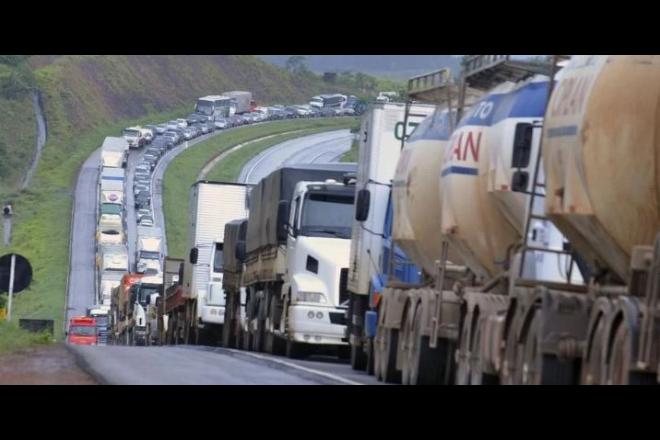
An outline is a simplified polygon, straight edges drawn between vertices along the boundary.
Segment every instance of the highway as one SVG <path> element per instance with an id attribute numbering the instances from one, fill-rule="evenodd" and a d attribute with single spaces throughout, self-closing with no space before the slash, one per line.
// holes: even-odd
<path id="1" fill-rule="evenodd" d="M 316 355 L 304 360 L 293 360 L 263 353 L 254 353 L 215 347 L 186 346 L 152 347 L 101 346 L 97 347 L 70 346 L 82 366 L 100 382 L 108 384 L 342 384 L 379 384 L 374 377 L 353 370 L 346 362 L 331 356 Z M 96 190 L 88 190 L 97 186 L 99 153 L 98 149 L 90 156 L 81 169 L 76 188 L 76 193 L 72 242 L 72 265 L 69 284 L 68 315 L 85 314 L 86 308 L 94 302 L 95 262 L 95 236 L 97 200 Z M 336 130 L 295 139 L 273 146 L 249 161 L 241 171 L 239 181 L 254 183 L 281 165 L 335 161 L 350 148 L 352 136 L 348 130 Z M 162 202 L 162 177 L 169 163 L 187 147 L 183 144 L 168 152 L 159 162 L 153 173 L 153 206 L 156 225 L 163 227 Z M 134 259 L 136 236 L 135 213 L 133 207 L 132 178 L 133 170 L 142 155 L 142 150 L 131 152 L 128 163 L 127 204 L 127 235 L 131 264 Z M 207 135 L 188 142 L 188 148 L 210 137 Z"/>

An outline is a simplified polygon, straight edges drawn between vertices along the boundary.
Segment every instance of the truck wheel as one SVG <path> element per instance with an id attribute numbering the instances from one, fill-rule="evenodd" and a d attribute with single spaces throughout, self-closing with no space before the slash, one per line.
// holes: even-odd
<path id="1" fill-rule="evenodd" d="M 521 384 L 540 385 L 569 385 L 575 383 L 574 376 L 573 361 L 566 361 L 558 359 L 556 356 L 543 354 L 539 348 L 541 317 L 540 313 L 535 313 L 526 336 L 523 348 L 521 378 Z"/>
<path id="2" fill-rule="evenodd" d="M 587 350 L 583 357 L 583 360 L 580 383 L 584 385 L 599 385 L 604 384 L 604 376 L 602 371 L 603 361 L 603 341 L 605 330 L 605 316 L 601 316 L 595 325 L 591 339 L 591 343 L 587 345 Z"/>
<path id="3" fill-rule="evenodd" d="M 295 342 L 296 341 L 287 340 L 286 345 L 286 357 L 293 359 L 303 359 L 307 354 L 308 349 L 308 345 L 303 343 Z"/>
<path id="4" fill-rule="evenodd" d="M 481 321 L 476 324 L 475 336 L 472 338 L 473 340 L 471 351 L 471 358 L 469 359 L 470 365 L 470 383 L 473 385 L 495 385 L 499 383 L 499 377 L 485 372 L 482 358 L 481 357 L 481 353 L 482 323 Z"/>
<path id="5" fill-rule="evenodd" d="M 401 383 L 401 372 L 396 370 L 396 360 L 398 340 L 398 335 L 399 331 L 396 329 L 387 329 L 379 325 L 377 332 L 375 348 L 375 367 L 378 380 L 390 383 Z"/>
<path id="6" fill-rule="evenodd" d="M 366 349 L 367 353 L 366 354 L 367 359 L 366 364 L 366 371 L 368 375 L 374 375 L 374 338 L 367 338 Z"/>
<path id="7" fill-rule="evenodd" d="M 224 321 L 224 325 L 222 327 L 222 333 L 221 346 L 228 348 L 235 348 L 234 343 L 234 336 L 235 324 L 233 320 L 234 295 L 227 294 L 227 301 L 225 309 Z"/>
<path id="8" fill-rule="evenodd" d="M 442 358 L 443 353 L 440 347 L 433 349 L 429 347 L 430 337 L 422 335 L 422 321 L 421 317 L 422 311 L 422 306 L 420 302 L 415 308 L 415 311 L 411 323 L 406 323 L 404 337 L 408 337 L 407 346 L 406 357 L 403 364 L 402 381 L 406 379 L 408 385 L 427 385 L 440 384 L 444 371 L 443 365 L 446 364 L 446 360 Z"/>
<path id="9" fill-rule="evenodd" d="M 252 349 L 252 341 L 253 337 L 249 330 L 249 329 L 246 331 L 242 331 L 242 341 L 241 348 L 246 351 L 251 351 Z"/>
<path id="10" fill-rule="evenodd" d="M 252 321 L 256 321 L 256 327 L 252 341 L 252 350 L 256 352 L 263 352 L 263 325 L 261 319 L 260 320 L 263 301 L 259 300 L 256 305 L 256 315 Z"/>
<path id="11" fill-rule="evenodd" d="M 457 364 L 455 382 L 458 385 L 469 385 L 471 379 L 469 358 L 470 356 L 470 322 L 468 319 L 464 319 L 462 329 L 459 338 L 459 344 L 456 362 Z"/>
<path id="12" fill-rule="evenodd" d="M 283 340 L 275 335 L 275 327 L 277 307 L 277 298 L 271 298 L 268 317 L 266 321 L 265 334 L 265 352 L 277 355 L 284 355 L 286 348 L 283 343 Z"/>
<path id="13" fill-rule="evenodd" d="M 615 332 L 611 350 L 611 355 L 608 363 L 607 374 L 607 385 L 633 385 L 656 384 L 655 375 L 644 373 L 636 373 L 631 371 L 632 363 L 632 338 L 627 323 L 622 321 Z"/>

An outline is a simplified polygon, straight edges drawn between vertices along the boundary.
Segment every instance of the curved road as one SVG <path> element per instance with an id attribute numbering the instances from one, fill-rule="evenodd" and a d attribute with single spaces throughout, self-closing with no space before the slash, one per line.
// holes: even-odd
<path id="1" fill-rule="evenodd" d="M 94 347 L 70 346 L 82 365 L 102 383 L 115 384 L 379 384 L 374 377 L 352 370 L 350 366 L 333 357 L 312 356 L 306 360 L 292 360 L 272 355 L 211 347 L 186 346 L 168 347 L 126 347 L 116 346 Z M 91 155 L 81 169 L 76 188 L 74 221 L 73 226 L 71 267 L 67 315 L 84 314 L 88 306 L 94 302 L 95 264 L 95 236 L 97 204 L 97 193 L 88 189 L 97 187 L 99 150 Z M 335 161 L 350 148 L 353 137 L 348 130 L 336 130 L 287 141 L 269 148 L 248 162 L 240 173 L 239 181 L 253 183 L 284 164 L 322 163 Z M 172 159 L 186 148 L 185 144 L 168 152 L 159 162 L 153 174 L 153 206 L 156 224 L 164 228 L 162 213 L 162 180 L 165 169 Z M 132 172 L 142 152 L 131 152 L 128 165 L 127 200 L 127 237 L 129 244 L 129 257 L 133 260 L 135 250 L 136 230 L 132 191 Z M 188 143 L 189 147 L 208 138 L 206 135 Z"/>

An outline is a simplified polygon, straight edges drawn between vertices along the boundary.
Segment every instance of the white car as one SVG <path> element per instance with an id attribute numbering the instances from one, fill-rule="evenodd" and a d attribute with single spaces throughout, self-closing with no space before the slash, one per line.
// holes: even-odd
<path id="1" fill-rule="evenodd" d="M 188 125 L 186 119 L 178 118 L 180 119 L 176 119 L 175 123 L 176 121 L 179 129 L 180 128 L 182 129 L 187 127 Z"/>
<path id="2" fill-rule="evenodd" d="M 99 245 L 103 245 L 110 244 L 118 245 L 123 244 L 124 239 L 124 235 L 122 231 L 114 228 L 109 228 L 107 229 L 101 229 L 97 234 L 97 240 Z"/>
<path id="3" fill-rule="evenodd" d="M 138 222 L 140 221 L 142 217 L 148 216 L 152 216 L 152 213 L 150 209 L 141 209 L 136 212 L 136 217 Z"/>
<path id="4" fill-rule="evenodd" d="M 167 129 L 170 130 L 176 130 L 180 128 L 178 122 L 176 121 L 169 121 L 166 125 Z"/>
<path id="5" fill-rule="evenodd" d="M 147 215 L 143 216 L 139 219 L 138 224 L 140 226 L 154 226 L 153 217 L 150 215 Z"/>

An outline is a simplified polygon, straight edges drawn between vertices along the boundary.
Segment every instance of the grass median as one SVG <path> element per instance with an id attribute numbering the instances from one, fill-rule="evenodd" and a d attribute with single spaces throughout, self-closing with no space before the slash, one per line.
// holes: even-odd
<path id="1" fill-rule="evenodd" d="M 273 138 L 252 144 L 231 154 L 222 162 L 222 166 L 218 165 L 206 176 L 210 180 L 235 180 L 243 164 L 256 154 L 266 148 L 283 141 L 317 132 L 345 128 L 354 128 L 359 122 L 357 118 L 334 118 L 330 119 L 311 119 L 273 122 L 261 125 L 241 128 L 223 133 L 218 136 L 198 144 L 183 152 L 172 161 L 165 172 L 163 183 L 163 205 L 169 254 L 173 257 L 184 258 L 185 254 L 188 218 L 190 210 L 189 203 L 190 188 L 197 179 L 198 174 L 207 163 L 219 154 L 237 145 L 266 136 L 282 134 L 282 139 L 275 142 Z M 283 134 L 295 130 L 305 130 L 306 134 L 302 132 Z"/>

